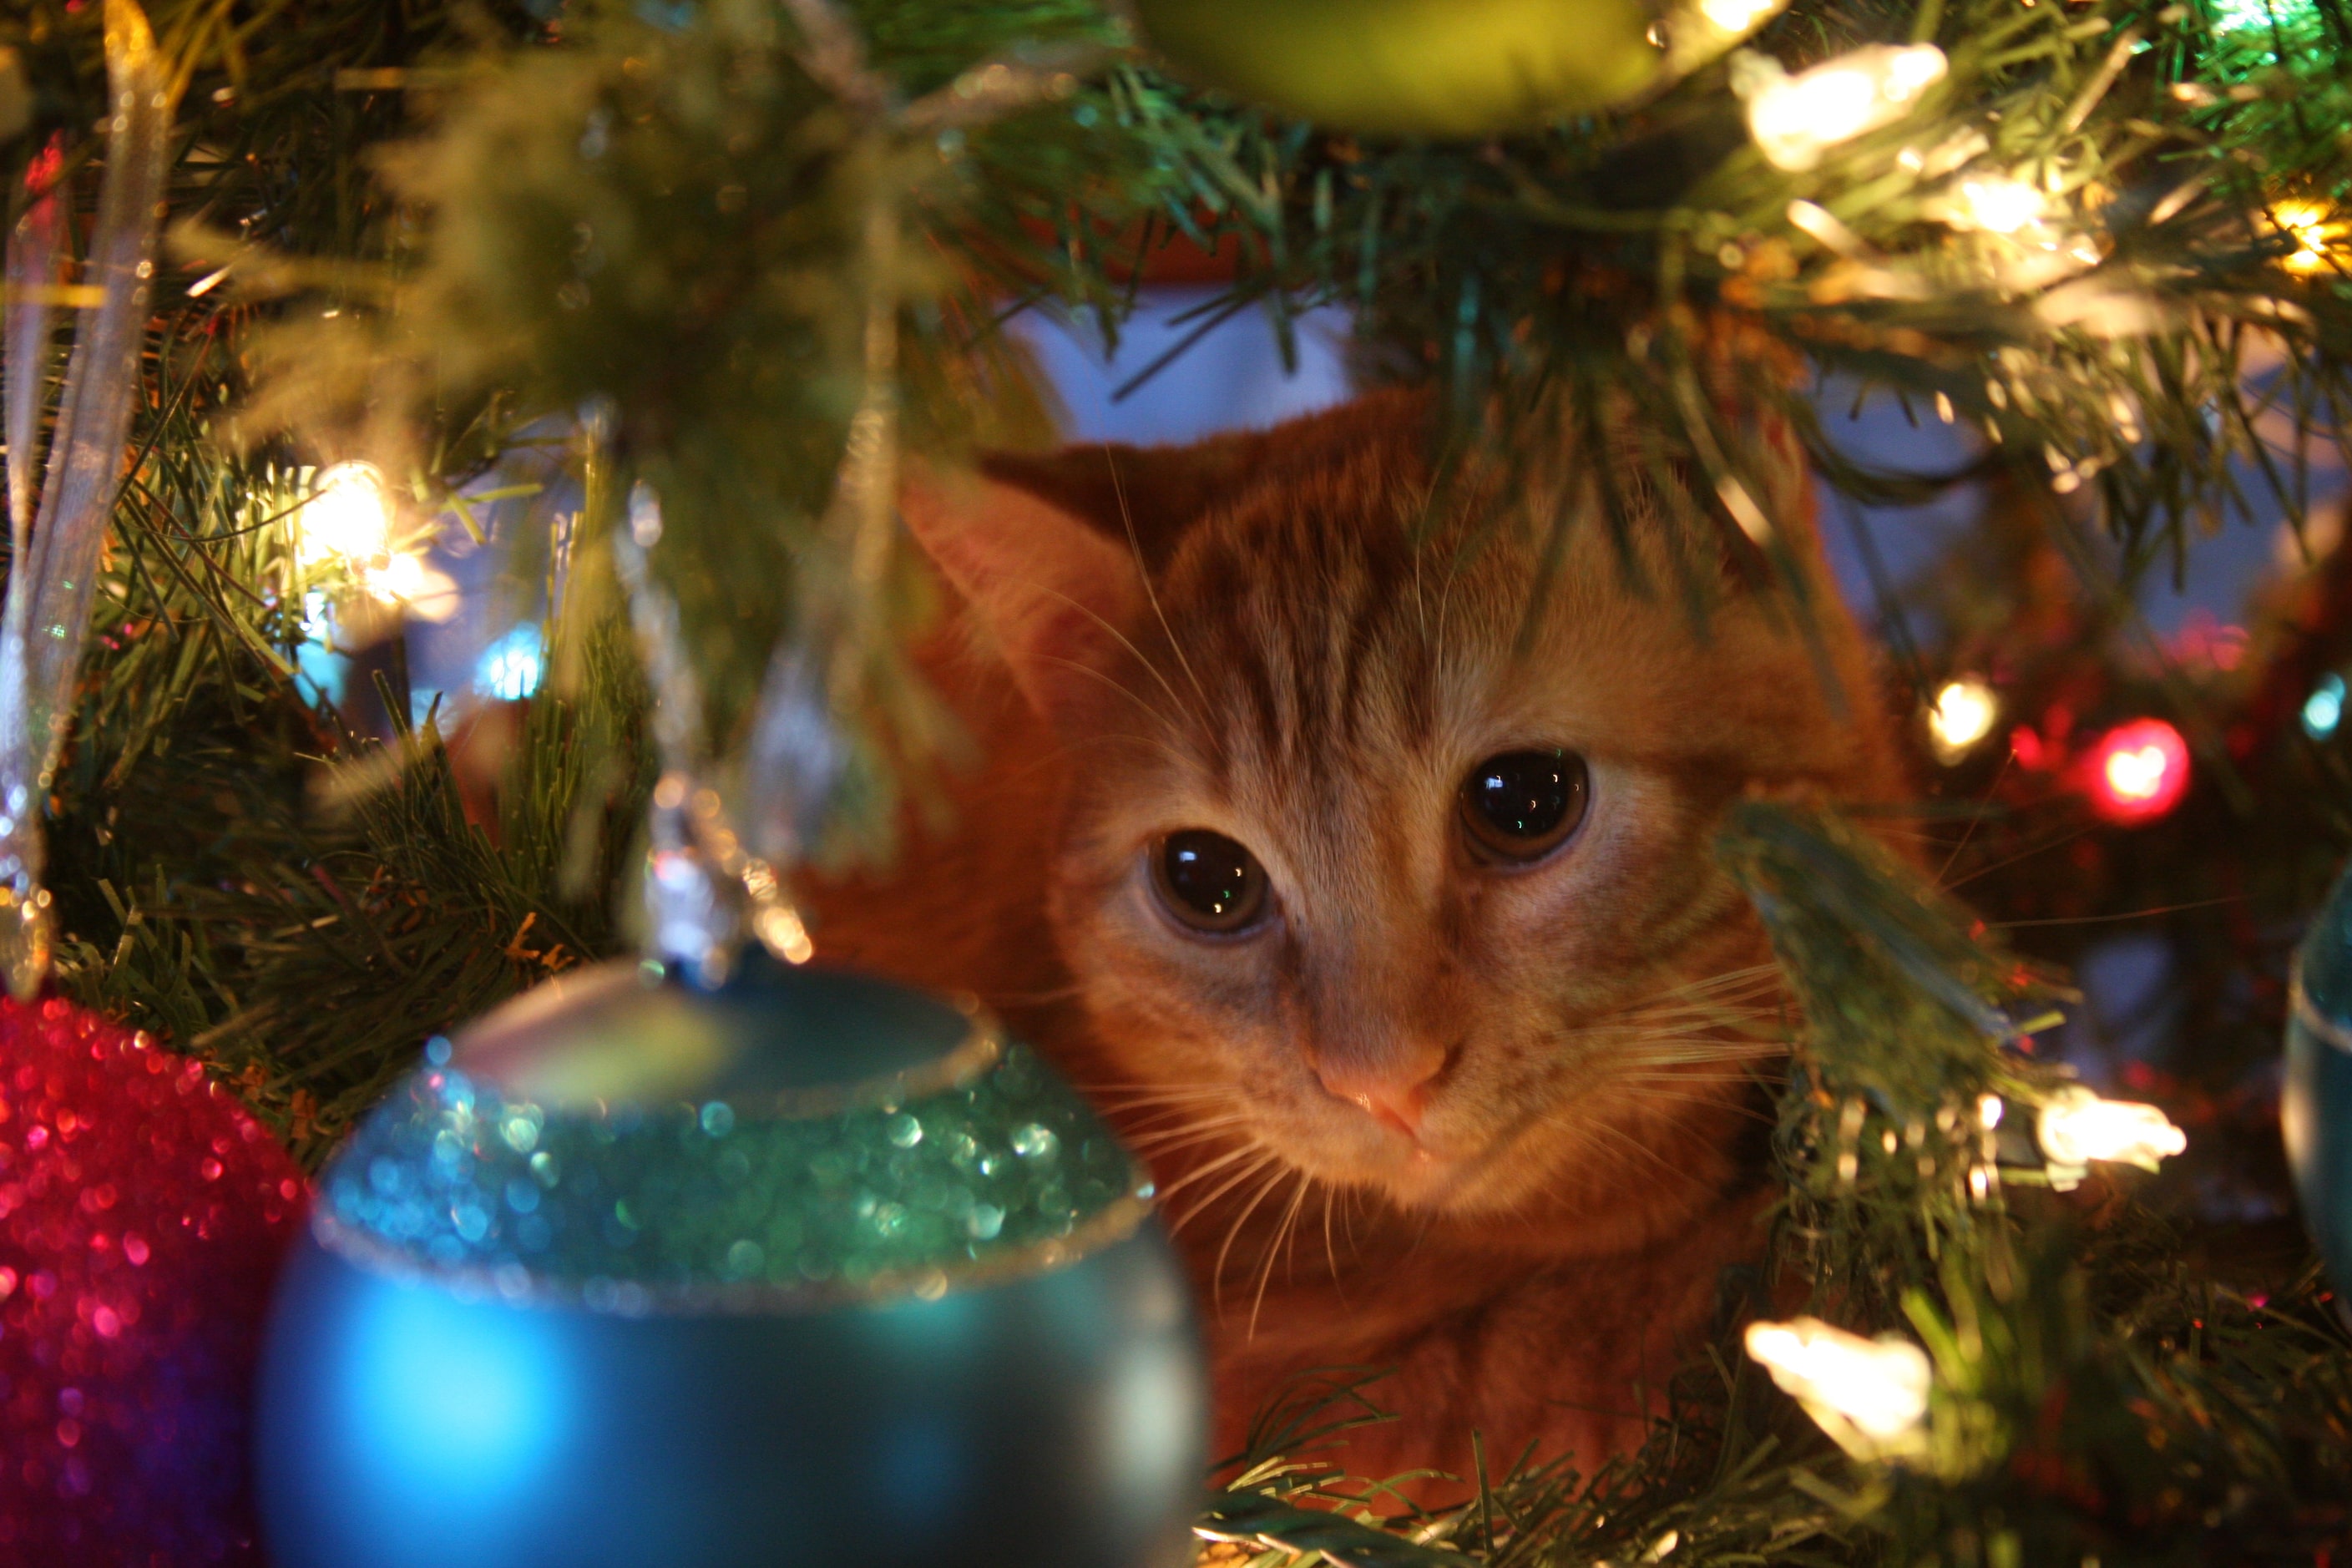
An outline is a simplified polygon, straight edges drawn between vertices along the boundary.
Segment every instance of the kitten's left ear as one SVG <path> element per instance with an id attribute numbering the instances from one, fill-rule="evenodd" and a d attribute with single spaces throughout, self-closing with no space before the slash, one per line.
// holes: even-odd
<path id="1" fill-rule="evenodd" d="M 1087 692 L 1147 603 L 1147 589 L 1131 549 L 1024 489 L 971 475 L 946 475 L 909 472 L 900 490 L 900 510 L 912 534 L 969 605 L 980 626 L 1000 650 L 1025 698 L 1049 718 L 1061 714 Z"/>

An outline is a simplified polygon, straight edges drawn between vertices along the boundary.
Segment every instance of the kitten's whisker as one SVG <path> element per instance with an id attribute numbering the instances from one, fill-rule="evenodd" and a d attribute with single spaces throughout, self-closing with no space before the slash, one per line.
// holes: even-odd
<path id="1" fill-rule="evenodd" d="M 1298 1172 L 1298 1188 L 1276 1229 L 1274 1239 L 1267 1248 L 1244 1335 L 1245 1339 L 1254 1339 L 1255 1328 L 1275 1264 L 1291 1233 L 1293 1225 L 1313 1184 L 1307 1173 L 1302 1170 Z"/>
<path id="2" fill-rule="evenodd" d="M 1778 998 L 1769 1003 L 1743 1004 L 1728 1000 L 1657 1007 L 1629 1014 L 1615 1021 L 1611 1026 L 1641 1028 L 1696 1025 L 1703 1026 L 1733 1026 L 1775 1018 L 1782 1013 L 1785 1004 Z"/>
<path id="3" fill-rule="evenodd" d="M 1074 984 L 1042 990 L 997 993 L 996 996 L 1008 1003 L 1025 1005 L 1042 1005 L 1077 998 L 1083 994 L 1083 987 Z"/>
<path id="4" fill-rule="evenodd" d="M 1244 1226 L 1265 1197 L 1278 1189 L 1287 1172 L 1278 1168 L 1266 1178 L 1241 1208 L 1228 1230 L 1211 1272 L 1213 1286 L 1213 1305 L 1222 1317 L 1222 1284 L 1229 1254 Z"/>
<path id="5" fill-rule="evenodd" d="M 1186 1188 L 1252 1154 L 1273 1158 L 1272 1152 L 1253 1144 L 1246 1143 L 1187 1172 L 1161 1190 L 1160 1194 L 1163 1205 Z"/>
<path id="6" fill-rule="evenodd" d="M 1152 720 L 1164 723 L 1167 716 L 1154 705 L 1118 679 L 1087 661 L 1054 656 L 1042 656 L 1044 662 L 1058 665 L 1071 671 L 1096 680 L 1113 692 L 1125 698 Z M 1181 760 L 1172 749 L 1168 749 L 1168 754 L 1171 760 Z M 1126 738 L 1148 742 L 1149 737 L 1132 736 Z"/>
<path id="7" fill-rule="evenodd" d="M 1945 892 L 1952 892 L 1980 878 L 2064 846 L 2095 830 L 2095 826 L 2084 826 L 2060 832 L 2028 845 L 2025 848 L 1985 865 L 1979 866 L 1962 876 L 1945 880 L 1953 862 L 1948 860 L 1937 880 Z M 1957 860 L 1958 851 L 1956 847 L 1952 859 Z"/>
<path id="8" fill-rule="evenodd" d="M 1188 1120 L 1172 1126 L 1156 1126 L 1139 1131 L 1126 1131 L 1126 1141 L 1134 1148 L 1149 1148 L 1174 1142 L 1189 1142 L 1223 1134 L 1248 1125 L 1250 1119 L 1237 1114 L 1199 1121 Z"/>
<path id="9" fill-rule="evenodd" d="M 1139 578 L 1144 585 L 1147 599 L 1180 665 L 1202 704 L 1201 713 L 1207 713 L 1214 706 L 1186 657 L 1160 601 L 1142 552 L 1133 518 L 1108 442 L 1104 444 L 1104 451 L 1116 498 Z"/>
<path id="10" fill-rule="evenodd" d="M 1784 978 L 1776 971 L 1769 973 L 1731 976 L 1704 986 L 1695 985 L 1653 998 L 1625 1009 L 1630 1015 L 1678 1009 L 1738 1005 L 1758 1002 L 1780 991 Z"/>
<path id="11" fill-rule="evenodd" d="M 1171 1220 L 1169 1228 L 1171 1236 L 1212 1207 L 1236 1186 L 1264 1172 L 1268 1165 L 1278 1163 L 1278 1156 L 1274 1151 L 1245 1148 L 1235 1154 L 1255 1152 L 1259 1156 L 1194 1203 L 1181 1217 Z M 1179 1182 L 1190 1182 L 1189 1176 Z"/>
<path id="12" fill-rule="evenodd" d="M 1118 1107 L 1111 1111 L 1125 1126 L 1151 1127 L 1177 1119 L 1193 1125 L 1224 1124 L 1247 1119 L 1247 1113 L 1235 1108 L 1220 1110 L 1197 1103 L 1168 1106 L 1147 1106 L 1136 1111 Z"/>
<path id="13" fill-rule="evenodd" d="M 1329 1271 L 1335 1288 L 1340 1285 L 1340 1273 L 1333 1240 L 1333 1210 L 1338 1197 L 1338 1187 L 1327 1184 L 1322 1226 Z"/>
<path id="14" fill-rule="evenodd" d="M 1689 1026 L 1730 1026 L 1777 1017 L 1787 1006 L 1787 998 L 1777 990 L 1750 998 L 1728 995 L 1708 999 L 1660 1005 L 1629 1011 L 1612 1020 L 1605 1027 L 1647 1027 Z"/>
<path id="15" fill-rule="evenodd" d="M 1958 884 L 1946 882 L 1953 867 L 1979 826 L 2015 760 L 2014 748 L 2005 751 L 1994 777 L 1988 784 L 1962 832 L 1933 879 L 1935 884 L 1948 889 Z"/>
<path id="16" fill-rule="evenodd" d="M 1755 1043 L 1727 1043 L 1719 1047 L 1702 1042 L 1644 1042 L 1619 1054 L 1618 1060 L 1654 1064 L 1685 1063 L 1706 1065 L 1777 1060 L 1789 1055 L 1790 1047 L 1788 1042 Z"/>
<path id="17" fill-rule="evenodd" d="M 1164 1156 L 1179 1149 L 1227 1138 L 1246 1125 L 1244 1121 L 1237 1120 L 1206 1127 L 1167 1129 L 1139 1136 L 1126 1138 L 1127 1144 L 1137 1152 L 1155 1157 Z"/>
<path id="18" fill-rule="evenodd" d="M 1161 671 L 1118 626 L 1074 597 L 1048 588 L 1049 594 L 1090 620 L 1134 656 L 1137 661 L 1160 684 L 1180 714 L 1187 712 L 1187 704 Z M 1139 703 L 1156 717 L 1166 718 L 1150 705 Z M 1081 661 L 1064 661 L 1084 668 Z"/>
<path id="19" fill-rule="evenodd" d="M 1777 1125 L 1777 1117 L 1737 1100 L 1700 1096 L 1668 1094 L 1651 1088 L 1639 1087 L 1629 1089 L 1629 1095 L 1638 1099 L 1643 1104 L 1669 1104 L 1696 1106 L 1717 1110 L 1739 1118 Z"/>
<path id="20" fill-rule="evenodd" d="M 1046 662 L 1057 664 L 1097 680 L 1127 699 L 1159 725 L 1167 725 L 1167 717 L 1127 686 L 1087 662 L 1064 658 L 1047 658 Z M 1190 767 L 1194 760 L 1160 737 L 1131 731 L 1089 735 L 1087 743 L 1096 745 L 1111 741 L 1150 748 L 1177 767 Z"/>
<path id="21" fill-rule="evenodd" d="M 1736 1086 L 1765 1083 L 1769 1080 L 1761 1075 L 1732 1074 L 1700 1076 L 1666 1073 L 1627 1073 L 1611 1076 L 1610 1084 L 1702 1089 L 1710 1085 Z M 1702 1093 L 1686 1097 L 1697 1100 L 1705 1100 L 1708 1097 Z"/>
<path id="22" fill-rule="evenodd" d="M 1184 1125 L 1194 1125 L 1199 1113 L 1197 1108 L 1190 1106 L 1148 1107 L 1139 1110 L 1111 1107 L 1099 1108 L 1116 1121 L 1123 1132 L 1135 1133 L 1162 1126 L 1172 1121 Z"/>
<path id="23" fill-rule="evenodd" d="M 1620 1041 L 1634 1044 L 1685 1044 L 1739 1048 L 1769 1047 L 1778 1042 L 1779 1035 L 1743 1032 L 1728 1033 L 1714 1030 L 1690 1030 L 1672 1028 L 1626 1029 L 1615 1037 Z"/>
<path id="24" fill-rule="evenodd" d="M 1145 1103 L 1139 1106 L 1110 1105 L 1097 1107 L 1103 1113 L 1123 1127 L 1146 1128 L 1175 1121 L 1227 1121 L 1242 1113 L 1232 1110 L 1219 1110 L 1210 1101 L 1191 1101 L 1173 1104 Z"/>
<path id="25" fill-rule="evenodd" d="M 1213 1089 L 1175 1088 L 1159 1089 L 1109 1089 L 1089 1085 L 1077 1085 L 1081 1091 L 1098 1103 L 1124 1106 L 1172 1104 L 1182 1105 L 1218 1101 L 1232 1099 L 1230 1090 Z"/>
<path id="26" fill-rule="evenodd" d="M 1643 1156 L 1670 1175 L 1681 1174 L 1675 1165 L 1657 1151 L 1651 1148 L 1623 1130 L 1607 1122 L 1596 1121 L 1582 1125 L 1580 1130 L 1591 1131 L 1613 1139 Z"/>
<path id="27" fill-rule="evenodd" d="M 1675 984 L 1653 994 L 1651 1001 L 1661 1002 L 1767 980 L 1777 981 L 1780 972 L 1777 963 L 1768 962 L 1737 967 Z"/>
<path id="28" fill-rule="evenodd" d="M 1106 1115 L 1122 1137 L 1131 1143 L 1145 1139 L 1198 1128 L 1233 1126 L 1242 1120 L 1235 1115 L 1227 1114 L 1205 1117 L 1192 1108 L 1163 1108 L 1141 1112 L 1106 1111 Z"/>

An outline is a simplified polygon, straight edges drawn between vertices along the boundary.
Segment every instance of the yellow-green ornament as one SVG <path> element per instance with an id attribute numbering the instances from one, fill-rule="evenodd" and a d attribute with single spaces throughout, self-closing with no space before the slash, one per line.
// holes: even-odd
<path id="1" fill-rule="evenodd" d="M 1181 70 L 1206 83 L 1338 130 L 1376 134 L 1474 136 L 1523 129 L 1560 115 L 1595 110 L 1637 96 L 1659 81 L 1669 57 L 1652 38 L 1653 16 L 1639 0 L 1132 0 L 1133 9 L 1152 45 Z"/>

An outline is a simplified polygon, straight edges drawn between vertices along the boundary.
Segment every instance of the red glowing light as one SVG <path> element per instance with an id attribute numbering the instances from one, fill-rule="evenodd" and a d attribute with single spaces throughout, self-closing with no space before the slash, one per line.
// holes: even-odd
<path id="1" fill-rule="evenodd" d="M 2190 758 L 2184 739 L 2171 724 L 2158 719 L 2140 719 L 2118 725 L 2103 735 L 2083 758 L 2084 783 L 2094 807 L 2104 818 L 2124 825 L 2144 824 L 2161 817 L 2172 810 L 2188 788 Z"/>

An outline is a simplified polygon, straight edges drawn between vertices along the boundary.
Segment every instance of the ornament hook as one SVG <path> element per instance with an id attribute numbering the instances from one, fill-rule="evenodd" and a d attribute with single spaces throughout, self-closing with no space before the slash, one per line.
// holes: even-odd
<path id="1" fill-rule="evenodd" d="M 676 605 L 648 570 L 647 552 L 663 532 L 659 500 L 642 480 L 632 489 L 623 524 L 614 534 L 613 552 L 655 697 L 651 724 L 663 770 L 648 807 L 649 848 L 644 885 L 651 942 L 657 956 L 705 987 L 725 982 L 745 929 L 776 957 L 798 965 L 813 956 L 814 947 L 775 863 L 747 849 L 718 790 L 705 781 L 701 759 L 702 706 L 700 688 L 686 651 Z"/>

